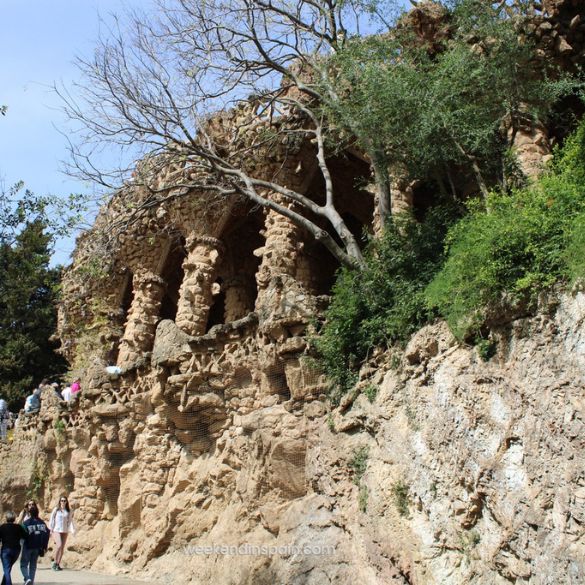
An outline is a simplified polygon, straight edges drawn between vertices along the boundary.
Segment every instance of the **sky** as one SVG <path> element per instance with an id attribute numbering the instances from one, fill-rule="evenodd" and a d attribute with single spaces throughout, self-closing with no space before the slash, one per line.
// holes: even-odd
<path id="1" fill-rule="evenodd" d="M 61 163 L 67 156 L 66 141 L 57 128 L 65 130 L 65 121 L 59 109 L 59 98 L 50 90 L 53 83 L 68 85 L 78 77 L 73 61 L 76 55 L 91 56 L 100 28 L 100 19 L 108 19 L 112 13 L 118 13 L 125 7 L 144 6 L 146 0 L 15 0 L 0 0 L 0 105 L 8 105 L 6 116 L 0 116 L 0 183 L 5 189 L 22 179 L 26 187 L 38 195 L 52 194 L 63 195 L 92 192 L 91 186 L 67 177 L 61 171 Z M 74 245 L 74 236 L 57 242 L 52 264 L 67 264 Z"/>

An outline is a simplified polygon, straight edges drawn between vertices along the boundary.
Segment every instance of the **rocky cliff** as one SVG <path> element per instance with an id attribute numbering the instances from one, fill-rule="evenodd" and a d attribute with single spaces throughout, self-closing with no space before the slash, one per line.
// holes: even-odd
<path id="1" fill-rule="evenodd" d="M 381 354 L 362 373 L 362 393 L 329 412 L 323 401 L 271 395 L 259 400 L 248 413 L 237 413 L 206 426 L 181 424 L 181 414 L 161 408 L 160 381 L 149 375 L 140 380 L 142 390 L 115 403 L 101 406 L 95 396 L 84 396 L 77 410 L 58 413 L 62 428 L 46 405 L 41 416 L 46 426 L 21 430 L 10 450 L 4 450 L 3 504 L 25 490 L 38 476 L 43 483 L 45 510 L 58 489 L 71 489 L 81 529 L 68 554 L 77 564 L 109 571 L 129 570 L 154 577 L 160 582 L 243 584 L 410 583 L 415 584 L 582 583 L 585 578 L 584 556 L 585 488 L 583 394 L 585 367 L 585 295 L 580 292 L 548 303 L 538 315 L 518 317 L 500 325 L 496 332 L 497 354 L 485 363 L 474 348 L 458 345 L 441 322 L 419 331 L 400 357 Z M 240 379 L 240 395 L 252 394 L 253 381 Z M 195 435 L 187 449 L 184 445 L 188 432 Z"/>

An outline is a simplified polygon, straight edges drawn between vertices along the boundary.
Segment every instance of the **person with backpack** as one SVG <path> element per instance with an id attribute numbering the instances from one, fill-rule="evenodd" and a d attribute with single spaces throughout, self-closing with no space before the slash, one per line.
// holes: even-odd
<path id="1" fill-rule="evenodd" d="M 5 513 L 6 522 L 0 526 L 0 540 L 2 544 L 0 555 L 4 575 L 2 581 L 2 585 L 12 585 L 11 572 L 12 567 L 18 558 L 21 550 L 20 540 L 27 538 L 27 534 L 24 529 L 20 524 L 15 523 L 16 515 L 12 510 Z"/>
<path id="2" fill-rule="evenodd" d="M 40 411 L 41 405 L 41 401 L 40 396 L 41 392 L 37 387 L 26 399 L 24 409 L 25 413 L 30 414 L 36 414 Z"/>
<path id="3" fill-rule="evenodd" d="M 24 521 L 23 526 L 27 534 L 24 540 L 20 563 L 20 567 L 24 580 L 24 585 L 33 585 L 34 583 L 38 559 L 44 555 L 48 547 L 50 532 L 45 522 L 39 518 L 39 511 L 37 506 L 33 503 L 28 509 L 30 517 Z"/>
<path id="4" fill-rule="evenodd" d="M 0 398 L 0 441 L 7 441 L 7 435 L 8 423 L 10 418 L 10 414 L 6 400 Z"/>

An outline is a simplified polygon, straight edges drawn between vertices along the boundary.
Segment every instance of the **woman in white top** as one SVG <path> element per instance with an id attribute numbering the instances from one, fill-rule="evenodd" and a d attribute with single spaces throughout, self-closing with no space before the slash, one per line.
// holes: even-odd
<path id="1" fill-rule="evenodd" d="M 53 536 L 56 546 L 54 561 L 52 566 L 53 570 L 61 570 L 60 564 L 64 551 L 68 533 L 75 534 L 75 528 L 73 522 L 73 512 L 70 507 L 67 497 L 61 495 L 58 505 L 53 509 L 49 523 L 49 528 Z"/>

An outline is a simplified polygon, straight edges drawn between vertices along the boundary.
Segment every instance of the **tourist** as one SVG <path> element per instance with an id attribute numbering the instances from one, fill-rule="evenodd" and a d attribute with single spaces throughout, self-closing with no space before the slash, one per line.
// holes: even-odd
<path id="1" fill-rule="evenodd" d="M 41 390 L 37 388 L 33 392 L 33 393 L 26 398 L 24 409 L 25 413 L 30 414 L 35 414 L 39 412 L 41 406 L 41 402 L 40 398 Z"/>
<path id="2" fill-rule="evenodd" d="M 24 529 L 20 524 L 15 523 L 16 516 L 11 510 L 5 513 L 6 523 L 0 526 L 0 540 L 2 544 L 0 555 L 2 562 L 2 566 L 4 575 L 2 581 L 2 585 L 12 585 L 11 572 L 12 567 L 18 558 L 21 548 L 21 540 L 26 538 L 27 534 Z"/>
<path id="3" fill-rule="evenodd" d="M 35 503 L 29 508 L 30 516 L 24 523 L 23 526 L 26 532 L 26 537 L 24 540 L 20 564 L 21 571 L 24 579 L 24 585 L 31 585 L 34 583 L 38 558 L 44 555 L 47 549 L 49 540 L 49 530 L 45 522 L 39 518 L 39 510 Z"/>
<path id="4" fill-rule="evenodd" d="M 25 504 L 18 518 L 17 523 L 22 524 L 31 517 L 30 508 L 33 506 L 37 506 L 36 502 L 33 500 L 28 500 Z"/>
<path id="5" fill-rule="evenodd" d="M 38 387 L 39 393 L 39 397 L 42 396 L 43 392 L 46 390 L 50 389 L 50 385 L 48 379 L 44 378 L 40 383 Z"/>
<path id="6" fill-rule="evenodd" d="M 53 570 L 62 570 L 60 565 L 64 551 L 67 539 L 69 533 L 74 534 L 75 530 L 73 519 L 73 512 L 70 507 L 67 497 L 61 495 L 58 505 L 54 508 L 50 518 L 49 527 L 56 545 L 55 556 L 52 566 Z"/>
<path id="7" fill-rule="evenodd" d="M 0 441 L 6 441 L 7 437 L 8 423 L 10 418 L 10 414 L 6 400 L 0 399 Z"/>
<path id="8" fill-rule="evenodd" d="M 63 389 L 62 393 L 62 398 L 65 402 L 69 402 L 71 401 L 73 397 L 71 392 L 71 388 L 72 387 L 68 386 Z"/>
<path id="9" fill-rule="evenodd" d="M 78 378 L 77 377 L 71 385 L 71 392 L 74 397 L 81 390 L 80 383 L 80 379 Z"/>
<path id="10" fill-rule="evenodd" d="M 52 390 L 59 400 L 63 400 L 63 397 L 61 392 L 60 389 L 59 383 L 55 382 L 51 384 L 51 386 Z"/>

